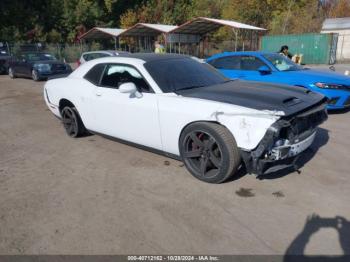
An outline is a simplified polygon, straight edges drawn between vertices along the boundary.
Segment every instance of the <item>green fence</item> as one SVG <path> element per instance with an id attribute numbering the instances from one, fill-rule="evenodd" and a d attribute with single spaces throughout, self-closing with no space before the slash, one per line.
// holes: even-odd
<path id="1" fill-rule="evenodd" d="M 265 51 L 278 52 L 283 45 L 287 45 L 291 54 L 302 54 L 303 58 L 302 63 L 309 64 L 333 64 L 335 61 L 336 39 L 337 35 L 331 34 L 323 34 L 313 33 L 311 34 L 301 34 L 279 35 L 263 36 L 261 44 L 261 49 Z"/>

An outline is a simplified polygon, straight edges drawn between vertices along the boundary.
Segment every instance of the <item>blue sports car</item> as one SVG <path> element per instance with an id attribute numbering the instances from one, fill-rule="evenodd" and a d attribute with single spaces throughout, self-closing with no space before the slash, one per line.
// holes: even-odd
<path id="1" fill-rule="evenodd" d="M 297 86 L 301 86 L 324 95 L 328 98 L 328 109 L 342 109 L 350 106 L 350 77 L 330 71 L 321 71 L 305 68 L 293 62 L 289 59 L 277 53 L 265 52 L 256 51 L 258 52 L 226 52 L 212 56 L 205 61 L 223 73 L 227 78 L 236 78 L 254 81 L 280 83 Z"/>

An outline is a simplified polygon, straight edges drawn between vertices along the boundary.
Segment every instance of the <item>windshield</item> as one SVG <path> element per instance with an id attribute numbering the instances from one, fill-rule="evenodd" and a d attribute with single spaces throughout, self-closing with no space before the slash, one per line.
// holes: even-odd
<path id="1" fill-rule="evenodd" d="M 28 53 L 25 55 L 27 60 L 32 61 L 48 61 L 57 60 L 54 56 L 48 53 Z"/>
<path id="2" fill-rule="evenodd" d="M 282 55 L 278 54 L 264 54 L 266 55 L 262 55 L 273 64 L 277 70 L 282 71 L 294 71 L 303 70 L 303 67 L 295 63 L 288 58 Z"/>
<path id="3" fill-rule="evenodd" d="M 145 66 L 146 68 L 163 92 L 174 92 L 180 90 L 208 86 L 223 83 L 230 80 L 222 75 L 211 66 L 207 64 L 201 63 L 190 58 L 176 58 L 172 59 L 151 61 L 146 63 Z"/>

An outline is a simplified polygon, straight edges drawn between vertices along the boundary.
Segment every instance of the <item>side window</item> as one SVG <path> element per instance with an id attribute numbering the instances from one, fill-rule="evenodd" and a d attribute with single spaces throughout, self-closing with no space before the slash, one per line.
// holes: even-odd
<path id="1" fill-rule="evenodd" d="M 109 57 L 111 55 L 104 53 L 97 53 L 93 59 L 105 57 Z"/>
<path id="2" fill-rule="evenodd" d="M 98 64 L 96 65 L 88 71 L 84 77 L 84 78 L 90 82 L 95 85 L 99 85 L 102 73 L 103 73 L 105 66 L 105 64 Z"/>
<path id="3" fill-rule="evenodd" d="M 213 66 L 218 69 L 239 70 L 240 68 L 240 57 L 238 56 L 228 56 L 226 57 L 222 57 L 217 59 L 210 62 L 209 63 Z"/>
<path id="4" fill-rule="evenodd" d="M 109 55 L 105 53 L 90 53 L 83 55 L 83 57 L 85 61 L 89 61 L 95 59 L 104 57 L 108 57 Z"/>
<path id="5" fill-rule="evenodd" d="M 84 54 L 83 57 L 85 61 L 90 61 L 91 59 L 91 55 L 89 54 Z"/>
<path id="6" fill-rule="evenodd" d="M 147 83 L 143 78 L 142 76 L 134 67 L 126 65 L 110 64 L 105 69 L 102 78 L 101 82 L 101 86 L 112 88 L 119 88 L 119 86 L 123 83 L 131 82 L 134 83 L 140 92 L 149 92 L 151 91 Z"/>
<path id="7" fill-rule="evenodd" d="M 258 58 L 253 56 L 242 56 L 241 59 L 241 70 L 253 71 L 257 71 L 261 66 L 263 66 L 267 65 Z"/>

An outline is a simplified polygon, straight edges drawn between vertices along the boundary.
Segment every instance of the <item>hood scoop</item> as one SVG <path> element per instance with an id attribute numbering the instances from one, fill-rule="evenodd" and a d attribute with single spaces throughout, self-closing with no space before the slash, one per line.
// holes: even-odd
<path id="1" fill-rule="evenodd" d="M 284 100 L 283 99 L 283 104 L 288 107 L 290 107 L 298 104 L 304 102 L 299 98 L 295 97 L 291 97 L 289 98 L 288 98 Z"/>

